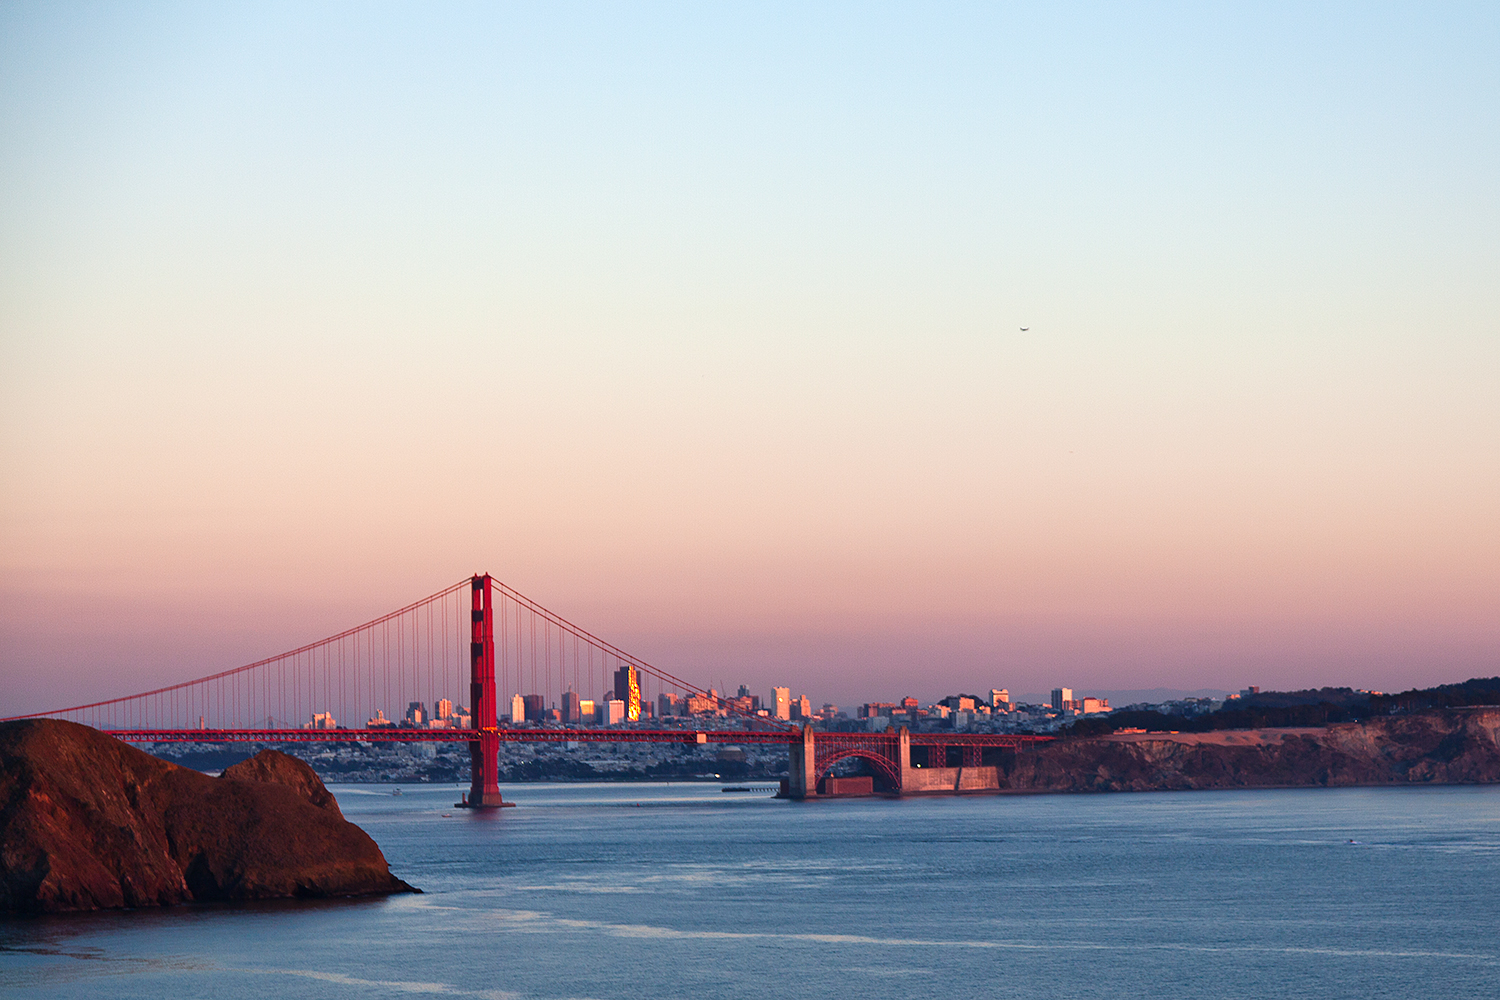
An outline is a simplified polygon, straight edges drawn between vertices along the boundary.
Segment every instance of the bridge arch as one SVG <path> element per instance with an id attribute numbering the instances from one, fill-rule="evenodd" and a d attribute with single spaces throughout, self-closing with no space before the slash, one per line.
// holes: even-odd
<path id="1" fill-rule="evenodd" d="M 859 758 L 872 765 L 888 784 L 891 790 L 900 792 L 901 788 L 900 775 L 894 763 L 886 756 L 872 749 L 856 747 L 846 747 L 832 751 L 826 755 L 818 754 L 814 780 L 814 787 L 821 784 L 836 763 L 849 758 Z"/>

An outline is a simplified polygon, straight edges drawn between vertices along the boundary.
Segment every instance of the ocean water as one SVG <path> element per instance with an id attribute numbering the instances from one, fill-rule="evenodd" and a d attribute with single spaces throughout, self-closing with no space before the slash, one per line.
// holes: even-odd
<path id="1" fill-rule="evenodd" d="M 595 997 L 902 997 L 1489 998 L 1500 996 L 1500 787 L 1308 790 L 790 802 L 698 784 L 514 786 L 503 790 L 520 807 L 484 815 L 453 809 L 456 787 L 333 787 L 345 812 L 377 838 L 396 872 L 426 892 L 373 900 L 186 907 L 157 911 L 0 920 L 0 994 L 44 997 Z"/>

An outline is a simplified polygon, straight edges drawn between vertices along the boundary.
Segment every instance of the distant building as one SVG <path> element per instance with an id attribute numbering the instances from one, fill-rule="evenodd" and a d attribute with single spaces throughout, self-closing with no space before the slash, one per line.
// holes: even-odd
<path id="1" fill-rule="evenodd" d="M 1077 711 L 1081 714 L 1088 714 L 1108 712 L 1110 711 L 1108 700 L 1090 697 L 1083 697 L 1077 704 Z"/>
<path id="2" fill-rule="evenodd" d="M 616 699 L 624 701 L 627 721 L 634 722 L 640 719 L 641 697 L 639 674 L 634 666 L 626 664 L 615 671 L 614 688 Z"/>
<path id="3" fill-rule="evenodd" d="M 598 709 L 595 702 L 591 699 L 581 699 L 579 703 L 580 720 L 585 723 L 596 723 L 599 721 L 598 714 Z"/>
<path id="4" fill-rule="evenodd" d="M 424 727 L 428 718 L 424 703 L 417 701 L 409 703 L 404 721 L 410 726 L 420 728 Z"/>
<path id="5" fill-rule="evenodd" d="M 434 718 L 438 720 L 447 721 L 453 714 L 453 703 L 450 699 L 442 698 L 436 701 L 434 707 Z"/>
<path id="6" fill-rule="evenodd" d="M 796 718 L 804 720 L 812 719 L 812 710 L 810 700 L 805 694 L 795 702 L 797 711 Z"/>
<path id="7" fill-rule="evenodd" d="M 703 695 L 696 694 L 690 695 L 685 699 L 685 711 L 687 715 L 718 714 L 720 710 L 718 698 L 711 691 L 709 694 Z"/>
<path id="8" fill-rule="evenodd" d="M 1246 698 L 1260 694 L 1260 686 L 1249 686 L 1241 690 L 1240 695 L 1242 698 Z"/>
<path id="9" fill-rule="evenodd" d="M 567 723 L 578 723 L 582 721 L 581 714 L 581 697 L 570 688 L 562 697 L 561 721 Z"/>
<path id="10" fill-rule="evenodd" d="M 377 710 L 376 716 L 367 721 L 366 728 L 370 729 L 391 728 L 396 726 L 395 722 L 384 717 L 382 710 Z"/>
<path id="11" fill-rule="evenodd" d="M 337 728 L 337 723 L 335 718 L 329 713 L 313 713 L 311 722 L 304 724 L 302 728 L 306 729 L 321 730 L 331 730 Z"/>
<path id="12" fill-rule="evenodd" d="M 1008 689 L 991 689 L 991 706 L 993 710 L 1010 711 L 1010 697 Z"/>
<path id="13" fill-rule="evenodd" d="M 526 720 L 526 708 L 524 698 L 518 693 L 513 696 L 511 703 L 511 722 L 516 723 Z"/>
<path id="14" fill-rule="evenodd" d="M 625 701 L 620 699 L 612 699 L 607 702 L 607 725 L 617 725 L 625 721 L 627 708 Z"/>
<path id="15" fill-rule="evenodd" d="M 658 716 L 662 718 L 684 714 L 683 699 L 674 693 L 661 692 L 658 697 Z"/>
<path id="16" fill-rule="evenodd" d="M 1051 691 L 1051 706 L 1055 711 L 1062 712 L 1071 709 L 1074 695 L 1072 688 L 1060 687 Z"/>
<path id="17" fill-rule="evenodd" d="M 524 710 L 524 717 L 526 721 L 540 722 L 544 721 L 545 699 L 543 695 L 537 694 L 528 694 L 523 696 Z"/>
<path id="18" fill-rule="evenodd" d="M 790 689 L 786 687 L 774 687 L 773 691 L 774 699 L 774 717 L 781 720 L 787 721 L 791 720 L 790 699 Z"/>

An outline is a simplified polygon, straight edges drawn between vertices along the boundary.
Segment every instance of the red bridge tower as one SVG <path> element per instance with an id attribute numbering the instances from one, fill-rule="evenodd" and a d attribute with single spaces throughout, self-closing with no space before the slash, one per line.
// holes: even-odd
<path id="1" fill-rule="evenodd" d="M 470 741 L 471 757 L 471 789 L 462 805 L 472 808 L 496 808 L 511 804 L 503 801 L 498 785 L 498 723 L 495 678 L 495 656 L 492 578 L 487 574 L 472 577 L 471 683 L 472 724 L 477 736 Z"/>

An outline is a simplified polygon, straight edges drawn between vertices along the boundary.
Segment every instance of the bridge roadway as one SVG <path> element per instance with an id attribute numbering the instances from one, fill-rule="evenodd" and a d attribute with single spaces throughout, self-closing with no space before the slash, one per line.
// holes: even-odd
<path id="1" fill-rule="evenodd" d="M 416 729 L 397 727 L 382 727 L 371 729 L 284 729 L 144 728 L 103 730 L 124 742 L 380 742 L 472 742 L 480 734 L 474 729 Z M 802 729 L 759 730 L 543 728 L 501 726 L 492 731 L 501 742 L 577 742 L 777 744 L 789 745 L 802 739 Z M 909 736 L 911 746 L 971 746 L 1017 748 L 1025 744 L 1054 739 L 1053 737 L 1022 734 L 951 733 L 916 733 Z M 816 732 L 819 737 L 832 737 L 852 744 L 866 742 L 875 745 L 897 737 L 896 729 L 876 733 Z"/>
<path id="2" fill-rule="evenodd" d="M 985 749 L 1017 751 L 1053 739 L 1049 736 L 975 733 L 910 733 L 905 727 L 879 732 L 820 732 L 809 726 L 785 730 L 555 728 L 500 726 L 494 729 L 411 729 L 396 727 L 365 729 L 185 729 L 151 728 L 106 730 L 125 742 L 394 742 L 497 743 L 512 742 L 591 743 L 757 744 L 787 746 L 789 757 L 788 795 L 798 799 L 815 797 L 824 789 L 833 766 L 846 758 L 860 758 L 881 780 L 880 791 L 898 794 L 974 792 L 1000 789 L 998 765 L 984 763 Z M 958 749 L 962 761 L 950 767 L 950 748 Z M 932 760 L 934 748 L 941 753 L 941 761 Z M 925 748 L 914 756 L 912 747 Z"/>

